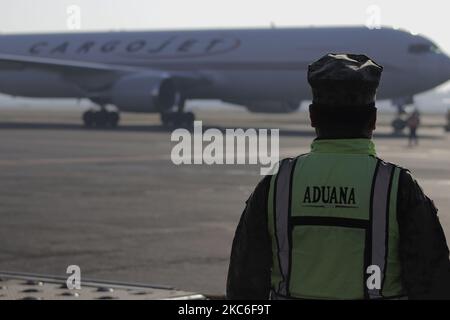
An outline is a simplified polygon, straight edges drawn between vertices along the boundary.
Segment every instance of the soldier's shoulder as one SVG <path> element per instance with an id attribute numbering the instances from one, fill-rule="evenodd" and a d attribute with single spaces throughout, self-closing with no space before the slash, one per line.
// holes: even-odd
<path id="1" fill-rule="evenodd" d="M 395 169 L 399 170 L 399 185 L 400 185 L 407 188 L 407 189 L 421 187 L 418 186 L 418 183 L 414 175 L 410 169 L 393 162 L 388 161 L 384 159 L 378 157 L 376 158 L 386 165 L 390 165 Z"/>
<path id="2" fill-rule="evenodd" d="M 391 165 L 400 170 L 398 183 L 400 199 L 405 201 L 411 205 L 426 201 L 431 201 L 426 195 L 423 189 L 411 170 L 395 163 L 390 162 L 380 159 L 383 162 Z"/>
<path id="3" fill-rule="evenodd" d="M 391 162 L 379 157 L 375 157 L 383 163 L 387 165 L 390 165 L 399 170 L 403 173 L 406 173 L 411 175 L 411 170 L 402 166 L 397 164 L 398 163 Z"/>
<path id="4" fill-rule="evenodd" d="M 296 162 L 303 157 L 307 156 L 310 153 L 304 153 L 306 154 L 301 154 L 297 156 L 293 157 L 287 157 L 282 159 L 278 162 L 276 167 L 272 171 L 272 175 L 270 176 L 275 176 L 279 173 L 281 168 L 285 169 L 288 168 L 292 168 L 294 167 Z"/>
<path id="5" fill-rule="evenodd" d="M 291 163 L 295 161 L 297 161 L 297 160 L 309 155 L 310 154 L 309 152 L 307 153 L 301 154 L 294 157 L 289 157 L 283 158 L 280 162 L 279 161 L 280 165 L 286 163 Z"/>

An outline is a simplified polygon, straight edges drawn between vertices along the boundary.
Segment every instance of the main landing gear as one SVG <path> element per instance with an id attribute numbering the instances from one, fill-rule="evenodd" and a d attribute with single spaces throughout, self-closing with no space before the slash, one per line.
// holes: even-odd
<path id="1" fill-rule="evenodd" d="M 118 126 L 120 120 L 120 116 L 118 111 L 109 111 L 103 107 L 99 110 L 89 110 L 83 113 L 82 119 L 85 127 L 90 128 L 96 127 L 99 128 L 114 128 Z"/>
<path id="2" fill-rule="evenodd" d="M 160 116 L 162 124 L 166 127 L 182 127 L 191 128 L 195 119 L 195 115 L 191 112 L 184 112 L 185 100 L 179 96 L 178 96 L 176 100 L 175 108 L 176 106 L 176 111 L 165 111 L 161 112 Z"/>
<path id="3" fill-rule="evenodd" d="M 195 121 L 195 115 L 191 112 L 165 112 L 161 113 L 161 121 L 165 127 L 190 127 L 192 126 L 194 121 Z"/>

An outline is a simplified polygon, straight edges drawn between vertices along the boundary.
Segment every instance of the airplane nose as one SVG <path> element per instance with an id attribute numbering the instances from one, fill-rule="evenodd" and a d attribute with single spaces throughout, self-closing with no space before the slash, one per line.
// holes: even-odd
<path id="1" fill-rule="evenodd" d="M 425 73 L 429 75 L 433 78 L 436 83 L 437 86 L 450 80 L 450 57 L 443 53 L 439 53 L 441 54 L 435 56 L 434 63 L 434 67 L 430 69 L 427 69 L 432 72 L 430 73 Z"/>
<path id="2" fill-rule="evenodd" d="M 443 60 L 440 67 L 440 71 L 442 75 L 445 80 L 450 80 L 450 57 L 446 55 L 445 55 L 442 60 Z"/>

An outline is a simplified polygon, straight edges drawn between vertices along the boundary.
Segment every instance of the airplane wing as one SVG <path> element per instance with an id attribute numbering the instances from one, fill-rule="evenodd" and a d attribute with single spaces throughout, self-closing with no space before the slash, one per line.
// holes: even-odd
<path id="1" fill-rule="evenodd" d="M 110 65 L 100 63 L 57 59 L 52 58 L 29 56 L 5 54 L 0 53 L 0 70 L 6 68 L 38 68 L 47 70 L 68 72 L 66 71 L 79 72 L 126 72 L 135 71 L 139 68 L 126 66 Z"/>
<path id="2" fill-rule="evenodd" d="M 15 70 L 30 69 L 43 70 L 61 75 L 62 79 L 66 81 L 70 81 L 77 85 L 87 93 L 101 90 L 123 76 L 135 73 L 149 73 L 157 75 L 164 78 L 171 78 L 178 82 L 183 86 L 187 86 L 203 84 L 207 79 L 200 75 L 194 73 L 176 72 L 169 72 L 141 67 L 80 61 L 31 56 L 0 53 L 0 70 Z"/>

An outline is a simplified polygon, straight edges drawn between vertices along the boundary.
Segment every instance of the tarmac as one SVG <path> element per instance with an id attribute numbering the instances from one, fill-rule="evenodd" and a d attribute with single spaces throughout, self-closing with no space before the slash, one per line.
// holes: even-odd
<path id="1" fill-rule="evenodd" d="M 0 110 L 0 270 L 50 275 L 64 276 L 68 265 L 78 265 L 81 269 L 81 277 L 96 279 L 171 286 L 184 290 L 212 295 L 224 295 L 230 251 L 234 233 L 246 200 L 261 177 L 259 165 L 174 165 L 170 157 L 174 142 L 170 141 L 171 131 L 160 126 L 158 115 L 123 114 L 121 127 L 116 129 L 86 129 L 81 126 L 81 112 L 71 110 L 50 111 L 21 108 Z M 450 238 L 450 135 L 443 130 L 445 119 L 444 115 L 426 115 L 422 117 L 423 126 L 419 131 L 420 139 L 418 147 L 408 148 L 406 136 L 393 137 L 389 125 L 392 115 L 381 115 L 375 139 L 378 156 L 410 169 L 428 195 L 435 201 L 446 236 Z M 204 128 L 280 128 L 280 156 L 285 157 L 307 152 L 315 133 L 308 125 L 307 114 L 303 112 L 285 115 L 251 114 L 244 111 L 215 111 L 197 110 L 197 119 L 202 120 Z"/>

